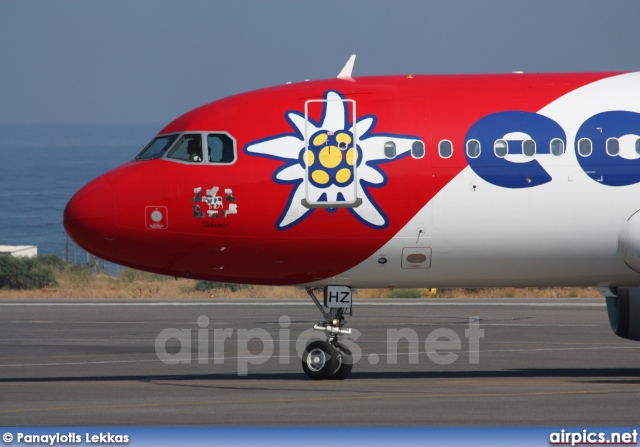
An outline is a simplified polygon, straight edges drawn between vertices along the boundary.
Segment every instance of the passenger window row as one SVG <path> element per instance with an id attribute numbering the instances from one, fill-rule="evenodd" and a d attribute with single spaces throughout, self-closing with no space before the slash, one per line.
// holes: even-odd
<path id="1" fill-rule="evenodd" d="M 481 152 L 481 145 L 479 141 L 475 139 L 469 139 L 466 144 L 466 155 L 470 158 L 476 158 L 480 156 Z M 495 155 L 500 158 L 504 158 L 509 152 L 509 142 L 502 139 L 494 141 L 493 150 Z M 533 157 L 536 153 L 536 143 L 533 139 L 522 140 L 520 145 L 521 153 L 527 157 Z M 583 138 L 578 141 L 578 153 L 583 157 L 587 157 L 591 155 L 593 150 L 593 144 L 591 140 L 587 138 Z M 453 146 L 450 140 L 441 140 L 438 146 L 440 157 L 445 159 L 451 157 L 453 150 Z M 608 155 L 613 156 L 619 155 L 620 149 L 620 141 L 616 138 L 609 138 L 606 142 L 606 151 Z M 565 152 L 564 142 L 560 139 L 552 139 L 550 143 L 550 153 L 555 156 L 562 156 Z M 636 154 L 640 155 L 640 137 L 635 142 L 635 150 Z"/>
<path id="2" fill-rule="evenodd" d="M 425 153 L 425 147 L 423 141 L 413 141 L 411 148 L 411 154 L 413 158 L 418 159 L 424 157 Z M 393 141 L 389 141 L 384 144 L 384 154 L 386 158 L 391 159 L 395 158 L 397 154 L 396 145 Z"/>
<path id="3" fill-rule="evenodd" d="M 494 141 L 493 149 L 495 156 L 499 158 L 505 158 L 509 152 L 509 141 L 502 139 Z M 519 144 L 522 155 L 529 157 L 533 157 L 536 153 L 537 146 L 535 141 L 531 139 L 526 139 Z M 481 152 L 481 145 L 479 141 L 471 138 L 466 145 L 466 153 L 469 158 L 476 158 L 480 156 Z M 565 150 L 563 141 L 559 139 L 553 139 L 550 143 L 550 153 L 555 156 L 560 156 L 564 154 Z M 451 156 L 452 149 L 449 141 L 443 140 L 440 144 L 445 143 L 445 156 L 441 154 L 442 158 L 447 158 Z"/>
<path id="4" fill-rule="evenodd" d="M 519 144 L 522 155 L 529 157 L 535 156 L 537 152 L 537 143 L 532 139 L 525 139 Z M 475 139 L 469 139 L 466 144 L 466 155 L 470 158 L 476 158 L 481 155 L 481 142 Z M 506 157 L 509 152 L 509 142 L 503 139 L 499 139 L 494 142 L 493 149 L 495 156 L 501 158 Z M 440 157 L 444 159 L 450 158 L 453 154 L 453 143 L 449 140 L 441 140 L 438 145 L 438 152 Z M 557 138 L 550 140 L 549 147 L 550 153 L 555 156 L 562 156 L 565 152 L 565 145 L 563 140 Z M 584 157 L 589 157 L 592 153 L 592 140 L 585 138 L 578 140 L 578 153 Z M 611 138 L 606 141 L 606 151 L 608 155 L 613 156 L 619 155 L 620 149 L 619 139 Z M 412 144 L 411 153 L 412 157 L 417 159 L 423 157 L 425 153 L 425 147 L 423 141 L 416 141 Z M 384 144 L 384 156 L 389 159 L 395 158 L 397 154 L 396 145 L 393 141 L 389 141 Z M 635 141 L 635 151 L 640 156 L 640 137 Z"/>

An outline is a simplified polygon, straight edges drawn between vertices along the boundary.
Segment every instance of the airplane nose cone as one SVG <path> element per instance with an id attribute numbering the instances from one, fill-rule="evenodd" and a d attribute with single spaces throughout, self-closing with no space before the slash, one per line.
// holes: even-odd
<path id="1" fill-rule="evenodd" d="M 95 255 L 107 259 L 112 258 L 115 254 L 116 227 L 115 223 L 116 209 L 115 191 L 104 176 L 100 176 L 83 187 L 69 201 L 64 211 L 63 223 L 67 233 L 74 241 L 86 250 Z"/>

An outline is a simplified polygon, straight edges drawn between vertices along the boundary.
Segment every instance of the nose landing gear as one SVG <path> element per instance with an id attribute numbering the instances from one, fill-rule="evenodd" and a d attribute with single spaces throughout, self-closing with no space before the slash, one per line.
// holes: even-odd
<path id="1" fill-rule="evenodd" d="M 351 372 L 353 365 L 352 352 L 339 342 L 339 336 L 351 335 L 351 329 L 343 329 L 345 322 L 344 316 L 347 310 L 352 315 L 352 303 L 351 288 L 343 286 L 328 286 L 323 289 L 325 306 L 329 308 L 331 312 L 327 313 L 314 294 L 312 288 L 306 288 L 307 292 L 321 312 L 325 320 L 314 325 L 315 330 L 322 331 L 327 334 L 327 341 L 316 340 L 308 344 L 302 356 L 302 366 L 306 375 L 313 380 L 322 380 L 326 379 L 343 380 L 347 378 Z"/>

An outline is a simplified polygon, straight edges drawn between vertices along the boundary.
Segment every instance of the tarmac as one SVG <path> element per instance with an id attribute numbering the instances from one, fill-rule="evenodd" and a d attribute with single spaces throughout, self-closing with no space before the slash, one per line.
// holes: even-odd
<path id="1" fill-rule="evenodd" d="M 347 341 L 356 358 L 352 373 L 347 380 L 311 381 L 303 374 L 298 353 L 310 336 L 323 337 L 310 329 L 321 317 L 311 300 L 210 300 L 196 301 L 106 300 L 0 300 L 0 419 L 3 426 L 176 426 L 579 426 L 637 426 L 640 391 L 640 343 L 620 339 L 610 331 L 604 299 L 511 299 L 357 300 L 347 326 L 354 328 L 353 338 Z"/>

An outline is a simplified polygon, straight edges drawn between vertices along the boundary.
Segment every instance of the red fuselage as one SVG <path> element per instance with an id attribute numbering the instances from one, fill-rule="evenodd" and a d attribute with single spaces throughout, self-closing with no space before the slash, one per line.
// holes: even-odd
<path id="1" fill-rule="evenodd" d="M 386 76 L 306 82 L 269 88 L 222 99 L 188 112 L 165 127 L 160 135 L 199 133 L 215 132 L 229 134 L 235 142 L 235 160 L 226 164 L 181 162 L 164 158 L 131 161 L 94 179 L 74 196 L 65 210 L 64 223 L 69 235 L 84 248 L 102 258 L 123 265 L 168 275 L 228 282 L 287 285 L 316 283 L 340 274 L 367 260 L 389 241 L 454 178 L 469 165 L 464 149 L 468 130 L 483 117 L 503 111 L 535 112 L 573 90 L 615 74 L 525 74 L 437 76 Z M 366 138 L 392 136 L 400 141 L 422 141 L 426 152 L 422 158 L 411 155 L 365 163 L 376 169 L 369 183 L 363 170 L 357 192 L 371 208 L 369 215 L 347 206 L 302 208 L 296 190 L 306 178 L 276 179 L 282 167 L 305 168 L 305 160 L 257 154 L 256 143 L 279 137 L 283 142 L 296 136 L 293 113 L 303 121 L 306 101 L 324 99 L 329 91 L 357 104 L 356 119 L 374 117 L 362 139 L 361 155 L 366 157 Z M 307 120 L 319 125 L 327 121 L 322 103 L 309 105 Z M 220 195 L 217 203 L 203 203 L 193 190 L 202 187 L 202 193 L 215 186 Z M 444 159 L 438 152 L 439 142 L 445 140 L 452 142 L 453 156 Z M 353 103 L 346 103 L 346 124 L 352 124 Z M 299 136 L 301 155 L 305 150 L 304 136 Z M 317 175 L 318 187 L 320 192 L 325 178 Z M 434 263 L 439 254 L 433 251 Z"/>

